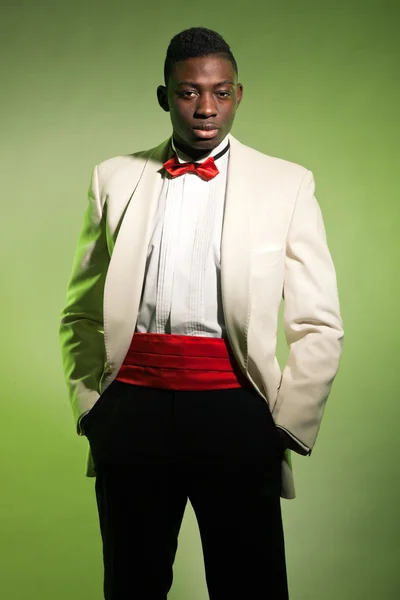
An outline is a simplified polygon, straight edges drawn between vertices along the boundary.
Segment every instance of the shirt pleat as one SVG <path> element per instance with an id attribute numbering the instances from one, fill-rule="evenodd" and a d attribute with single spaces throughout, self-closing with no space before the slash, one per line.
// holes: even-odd
<path id="1" fill-rule="evenodd" d="M 164 177 L 158 205 L 153 224 L 153 232 L 149 243 L 144 281 L 136 328 L 137 333 L 165 333 L 195 336 L 223 337 L 225 327 L 221 308 L 220 277 L 220 252 L 229 150 L 215 162 L 220 173 L 209 181 L 204 181 L 197 175 L 190 172 L 174 178 Z M 209 155 L 214 156 L 226 147 L 226 139 Z M 180 163 L 190 159 L 175 148 Z"/>

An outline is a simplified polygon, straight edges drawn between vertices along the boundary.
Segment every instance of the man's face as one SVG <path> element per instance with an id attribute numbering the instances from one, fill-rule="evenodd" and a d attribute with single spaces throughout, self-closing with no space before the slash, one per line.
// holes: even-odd
<path id="1" fill-rule="evenodd" d="M 168 82 L 167 89 L 163 86 L 158 87 L 157 92 L 159 104 L 164 110 L 169 111 L 173 130 L 173 136 L 177 146 L 194 158 L 198 158 L 207 153 L 220 144 L 232 127 L 236 111 L 241 101 L 243 88 L 236 80 L 236 75 L 230 60 L 218 54 L 213 54 L 203 57 L 192 58 L 176 63 Z M 213 125 L 213 131 L 195 130 L 206 126 Z"/>

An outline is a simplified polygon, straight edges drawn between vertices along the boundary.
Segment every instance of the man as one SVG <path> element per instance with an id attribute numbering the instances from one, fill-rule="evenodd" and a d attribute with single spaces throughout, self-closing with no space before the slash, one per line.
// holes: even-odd
<path id="1" fill-rule="evenodd" d="M 235 59 L 220 34 L 204 28 L 192 28 L 175 35 L 168 48 L 164 69 L 165 85 L 157 88 L 158 103 L 171 117 L 173 135 L 153 149 L 104 161 L 93 170 L 88 206 L 71 276 L 60 332 L 66 380 L 79 433 L 87 436 L 90 446 L 87 474 L 95 477 L 104 559 L 104 593 L 106 599 L 165 599 L 172 584 L 177 539 L 187 500 L 191 501 L 199 524 L 209 596 L 212 600 L 267 598 L 288 599 L 280 497 L 295 497 L 289 450 L 308 455 L 314 445 L 329 392 L 338 368 L 343 338 L 335 274 L 311 172 L 298 165 L 268 156 L 240 143 L 230 132 L 243 93 Z M 275 355 L 278 309 L 284 296 L 284 329 L 291 350 L 282 375 Z"/>

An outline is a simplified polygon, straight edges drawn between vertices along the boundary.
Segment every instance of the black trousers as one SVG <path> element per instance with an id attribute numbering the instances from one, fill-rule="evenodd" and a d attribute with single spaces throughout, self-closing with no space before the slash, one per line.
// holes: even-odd
<path id="1" fill-rule="evenodd" d="M 178 543 L 178 536 L 187 500 L 192 504 L 198 523 L 202 546 L 207 586 L 210 600 L 287 600 L 288 595 L 280 499 L 280 474 L 283 445 L 265 400 L 254 391 L 245 388 L 210 391 L 175 391 L 152 389 L 113 381 L 84 420 L 84 428 L 90 444 L 97 474 L 95 487 L 103 546 L 104 568 L 104 595 L 106 600 L 165 600 L 173 582 L 173 565 Z"/>

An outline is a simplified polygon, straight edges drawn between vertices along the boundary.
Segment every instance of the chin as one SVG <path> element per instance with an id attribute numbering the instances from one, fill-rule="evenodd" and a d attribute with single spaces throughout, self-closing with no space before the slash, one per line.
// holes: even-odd
<path id="1" fill-rule="evenodd" d="M 220 142 L 219 141 L 219 137 L 218 140 L 216 135 L 214 138 L 206 140 L 196 140 L 191 142 L 190 145 L 192 147 L 202 148 L 209 147 L 213 147 L 217 146 Z"/>
<path id="2" fill-rule="evenodd" d="M 221 141 L 221 137 L 220 130 L 213 138 L 207 139 L 200 139 L 196 137 L 194 137 L 190 143 L 191 146 L 200 148 L 209 147 L 213 147 L 217 146 L 220 142 Z"/>

